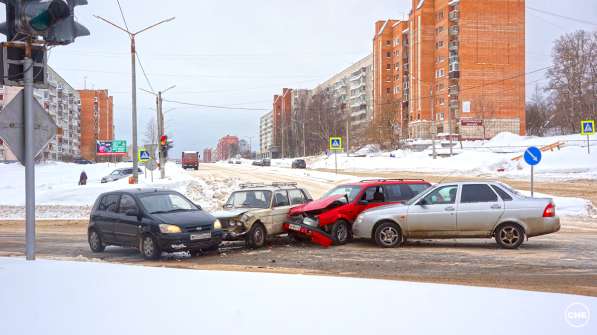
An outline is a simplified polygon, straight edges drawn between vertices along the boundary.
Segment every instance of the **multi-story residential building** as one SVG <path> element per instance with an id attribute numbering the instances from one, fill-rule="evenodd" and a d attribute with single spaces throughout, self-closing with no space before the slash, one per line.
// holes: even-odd
<path id="1" fill-rule="evenodd" d="M 97 160 L 96 153 L 96 141 L 109 141 L 114 140 L 113 105 L 113 97 L 109 95 L 108 90 L 85 90 L 79 90 L 81 101 L 81 155 L 84 159 L 93 160 Z"/>
<path id="2" fill-rule="evenodd" d="M 80 94 L 65 80 L 50 67 L 48 65 L 48 89 L 34 89 L 34 95 L 49 113 L 55 121 L 58 128 L 57 134 L 42 153 L 42 159 L 57 160 L 70 160 L 80 157 L 80 136 L 81 132 L 80 111 Z"/>
<path id="3" fill-rule="evenodd" d="M 454 133 L 470 139 L 489 138 L 502 131 L 525 134 L 525 0 L 412 0 L 413 8 L 407 20 L 390 20 L 377 22 L 373 42 L 374 56 L 374 124 L 388 132 L 393 131 L 405 137 L 428 138 L 438 133 Z"/>
<path id="4" fill-rule="evenodd" d="M 338 113 L 337 118 L 346 123 L 344 127 L 347 137 L 346 141 L 347 148 L 361 145 L 366 142 L 366 131 L 373 116 L 372 100 L 373 88 L 373 59 L 371 54 L 362 59 L 343 70 L 315 88 L 313 92 L 327 91 L 332 99 L 331 106 Z"/>
<path id="5" fill-rule="evenodd" d="M 219 140 L 217 147 L 217 160 L 227 160 L 239 154 L 239 138 L 235 136 L 227 135 Z"/>
<path id="6" fill-rule="evenodd" d="M 211 163 L 212 161 L 212 150 L 211 148 L 207 148 L 203 150 L 203 162 L 206 163 Z"/>
<path id="7" fill-rule="evenodd" d="M 263 115 L 260 119 L 260 156 L 266 158 L 271 157 L 271 148 L 273 144 L 273 111 Z"/>

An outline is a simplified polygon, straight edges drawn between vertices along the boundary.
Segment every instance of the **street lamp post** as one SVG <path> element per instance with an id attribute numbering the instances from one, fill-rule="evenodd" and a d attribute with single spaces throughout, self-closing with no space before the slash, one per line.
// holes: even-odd
<path id="1" fill-rule="evenodd" d="M 95 15 L 96 18 L 103 21 L 128 34 L 130 38 L 131 48 L 131 75 L 132 97 L 132 145 L 133 175 L 134 183 L 138 183 L 138 162 L 137 123 L 137 99 L 136 92 L 137 94 L 136 81 L 136 52 L 135 39 L 137 35 L 161 24 L 174 20 L 174 17 L 161 21 L 142 29 L 136 32 L 132 32 L 102 17 Z"/>

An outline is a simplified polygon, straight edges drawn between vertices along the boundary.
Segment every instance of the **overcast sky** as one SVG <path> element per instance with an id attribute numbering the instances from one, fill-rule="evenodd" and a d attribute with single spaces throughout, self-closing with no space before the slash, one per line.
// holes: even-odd
<path id="1" fill-rule="evenodd" d="M 193 103 L 271 109 L 272 97 L 284 87 L 311 88 L 371 52 L 371 40 L 376 19 L 403 18 L 410 8 L 411 0 L 303 0 L 299 1 L 255 0 L 251 1 L 237 0 L 200 1 L 192 0 L 161 1 L 155 0 L 121 0 L 130 30 L 137 30 L 165 18 L 176 16 L 175 20 L 139 35 L 137 39 L 137 49 L 154 90 L 162 90 L 172 85 L 178 86 L 166 94 L 167 99 Z M 123 25 L 116 0 L 89 0 L 89 5 L 77 8 L 78 21 L 87 26 L 93 35 L 78 39 L 73 45 L 52 49 L 48 63 L 74 86 L 109 90 L 115 101 L 116 138 L 131 140 L 131 96 L 129 40 L 127 35 L 92 17 L 97 14 Z M 166 114 L 167 132 L 175 141 L 174 155 L 183 150 L 202 150 L 206 147 L 214 147 L 219 137 L 229 134 L 252 140 L 254 149 L 258 147 L 258 119 L 265 111 L 239 111 L 198 108 L 165 102 L 164 109 L 176 108 Z M 597 27 L 527 10 L 527 72 L 550 65 L 551 45 L 561 34 L 579 29 L 593 30 Z M 597 21 L 597 0 L 574 0 L 560 1 L 526 0 L 527 6 L 589 21 Z M 155 114 L 155 98 L 139 90 L 138 103 L 140 144 L 144 143 L 142 133 L 147 123 Z M 137 87 L 149 89 L 149 85 L 138 67 Z M 536 80 L 542 79 L 542 73 L 527 77 L 527 88 L 533 88 Z"/>

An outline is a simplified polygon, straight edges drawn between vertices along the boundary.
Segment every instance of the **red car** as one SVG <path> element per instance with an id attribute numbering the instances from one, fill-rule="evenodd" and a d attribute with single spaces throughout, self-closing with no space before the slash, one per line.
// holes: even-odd
<path id="1" fill-rule="evenodd" d="M 360 213 L 371 208 L 387 205 L 403 203 L 428 188 L 432 185 L 424 180 L 406 179 L 381 179 L 377 180 L 364 180 L 356 183 L 337 186 L 324 195 L 321 199 L 290 209 L 288 220 L 283 227 L 289 234 L 309 237 L 314 242 L 326 246 L 333 244 L 344 244 L 351 238 L 353 222 Z"/>

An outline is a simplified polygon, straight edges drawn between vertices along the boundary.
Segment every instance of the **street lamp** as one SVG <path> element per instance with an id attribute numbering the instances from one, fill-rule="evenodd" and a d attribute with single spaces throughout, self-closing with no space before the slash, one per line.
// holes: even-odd
<path id="1" fill-rule="evenodd" d="M 138 151 L 137 136 L 137 118 L 136 75 L 136 53 L 135 40 L 136 36 L 163 23 L 169 22 L 175 19 L 174 17 L 161 21 L 142 29 L 136 32 L 132 32 L 100 16 L 94 15 L 97 19 L 101 20 L 126 33 L 129 35 L 131 43 L 131 61 L 132 99 L 132 142 L 133 175 L 134 183 L 138 183 L 138 159 L 137 155 Z"/>

